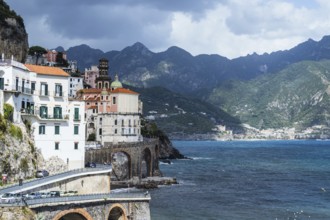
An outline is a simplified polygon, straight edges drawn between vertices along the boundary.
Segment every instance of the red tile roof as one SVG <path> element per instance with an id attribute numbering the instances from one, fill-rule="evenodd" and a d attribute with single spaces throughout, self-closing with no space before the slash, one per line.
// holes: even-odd
<path id="1" fill-rule="evenodd" d="M 139 94 L 131 90 L 123 88 L 117 88 L 114 90 L 110 92 L 113 93 L 120 93 L 133 94 L 137 95 Z"/>
<path id="2" fill-rule="evenodd" d="M 42 66 L 29 64 L 25 64 L 25 65 L 29 70 L 38 74 L 48 75 L 63 76 L 67 77 L 70 76 L 70 75 L 60 68 L 56 67 Z"/>

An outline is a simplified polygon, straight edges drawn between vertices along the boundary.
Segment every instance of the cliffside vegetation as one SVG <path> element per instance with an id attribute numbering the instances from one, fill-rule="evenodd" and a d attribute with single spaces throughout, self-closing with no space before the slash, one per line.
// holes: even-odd
<path id="1" fill-rule="evenodd" d="M 163 131 L 172 138 L 177 138 L 191 136 L 198 134 L 214 133 L 215 125 L 221 124 L 226 126 L 231 129 L 240 129 L 240 121 L 219 108 L 216 107 L 206 102 L 196 99 L 190 98 L 180 94 L 171 92 L 167 89 L 160 87 L 154 87 L 150 88 L 133 88 L 131 89 L 140 93 L 140 97 L 143 102 L 143 114 L 146 118 L 155 122 L 159 127 Z"/>
<path id="2" fill-rule="evenodd" d="M 34 176 L 38 161 L 37 162 L 38 153 L 35 148 L 33 142 L 26 131 L 26 127 L 23 125 L 16 125 L 11 122 L 12 115 L 13 111 L 13 107 L 8 104 L 4 104 L 4 115 L 0 115 L 0 176 L 7 173 L 9 181 L 16 181 L 20 178 L 29 178 Z"/>

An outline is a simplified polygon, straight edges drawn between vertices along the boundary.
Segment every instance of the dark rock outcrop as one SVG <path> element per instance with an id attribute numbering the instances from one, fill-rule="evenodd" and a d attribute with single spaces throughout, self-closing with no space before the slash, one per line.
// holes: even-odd
<path id="1" fill-rule="evenodd" d="M 4 1 L 0 0 L 0 56 L 3 52 L 5 59 L 10 59 L 12 55 L 16 61 L 22 62 L 26 62 L 25 61 L 29 47 L 28 42 L 28 35 L 25 29 L 23 19 L 14 12 L 9 7 Z"/>
<path id="2" fill-rule="evenodd" d="M 167 135 L 162 131 L 158 129 L 156 123 L 145 120 L 143 120 L 142 123 L 142 127 L 141 131 L 143 136 L 145 137 L 152 138 L 158 137 L 159 139 L 160 144 L 159 153 L 159 159 L 183 159 L 186 157 L 183 155 L 175 148 L 173 146 Z"/>

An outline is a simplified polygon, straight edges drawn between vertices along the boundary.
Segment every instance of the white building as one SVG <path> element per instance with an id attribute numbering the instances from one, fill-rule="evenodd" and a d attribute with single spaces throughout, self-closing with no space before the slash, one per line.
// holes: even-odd
<path id="1" fill-rule="evenodd" d="M 89 85 L 90 86 L 92 87 L 90 88 L 96 88 L 96 83 L 95 83 L 97 78 L 99 77 L 99 68 L 96 66 L 91 66 L 91 68 L 90 69 L 86 68 L 85 67 L 84 79 L 85 83 Z"/>
<path id="2" fill-rule="evenodd" d="M 80 90 L 83 89 L 83 77 L 75 77 L 71 76 L 69 77 L 69 81 L 68 90 L 69 98 L 73 98 L 76 97 L 77 90 L 78 91 Z"/>
<path id="3" fill-rule="evenodd" d="M 67 163 L 69 169 L 81 168 L 84 167 L 85 127 L 85 123 L 83 115 L 85 107 L 84 102 L 78 101 L 69 101 L 67 88 L 69 83 L 69 75 L 60 68 L 31 65 L 24 65 L 12 60 L 6 61 L 2 60 L 0 63 L 0 86 L 4 91 L 5 102 L 14 107 L 13 121 L 18 123 L 25 119 L 31 121 L 33 136 L 36 147 L 40 149 L 43 155 L 46 160 L 53 156 L 57 156 Z"/>
<path id="4" fill-rule="evenodd" d="M 122 85 L 119 81 L 116 75 L 115 81 L 111 83 L 111 89 L 86 89 L 79 91 L 79 97 L 86 102 L 86 110 L 88 134 L 94 132 L 97 141 L 104 145 L 105 142 L 117 143 L 120 142 L 137 142 L 142 141 L 140 116 L 142 113 L 142 103 L 139 99 L 139 94 L 131 90 L 122 87 Z"/>

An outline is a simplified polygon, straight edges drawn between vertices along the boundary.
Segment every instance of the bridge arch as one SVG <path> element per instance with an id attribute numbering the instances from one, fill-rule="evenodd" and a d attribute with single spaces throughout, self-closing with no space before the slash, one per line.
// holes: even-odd
<path id="1" fill-rule="evenodd" d="M 93 220 L 93 219 L 89 213 L 85 210 L 81 208 L 76 208 L 78 209 L 71 209 L 63 211 L 62 211 L 56 215 L 53 219 L 54 220 L 61 220 L 72 219 L 74 215 L 76 220 L 78 216 L 82 219 L 80 220 Z"/>
<path id="2" fill-rule="evenodd" d="M 151 152 L 149 148 L 145 148 L 142 152 L 141 161 L 141 172 L 142 178 L 149 177 L 147 176 L 152 176 L 152 156 Z"/>
<path id="3" fill-rule="evenodd" d="M 127 217 L 126 209 L 120 204 L 114 204 L 110 207 L 109 212 L 109 214 L 107 220 L 125 220 L 129 219 Z"/>

